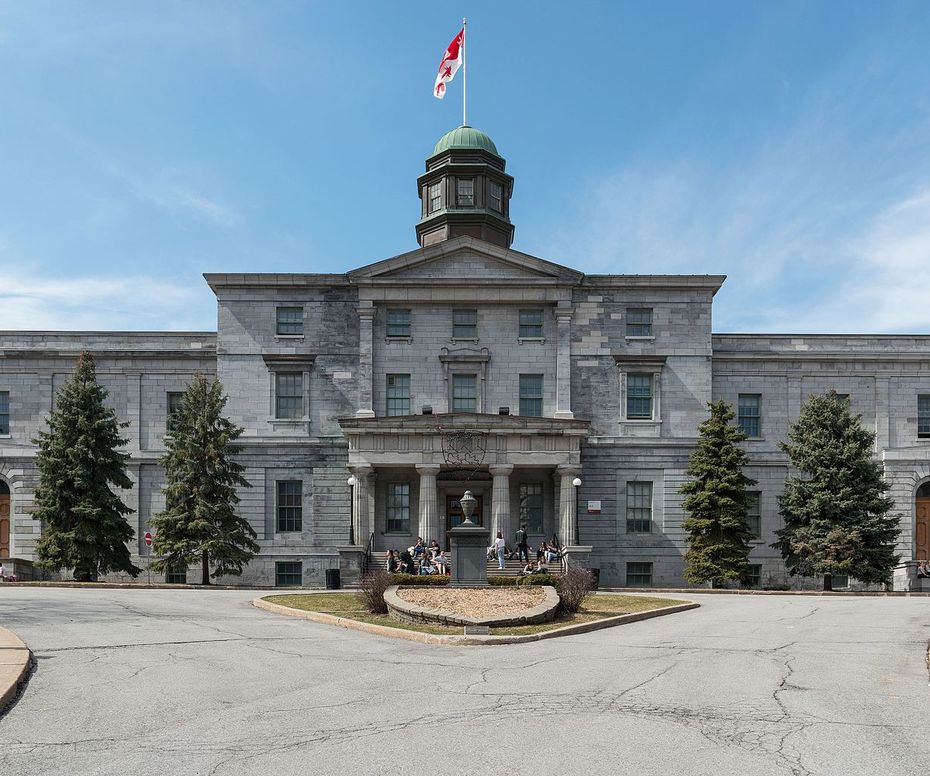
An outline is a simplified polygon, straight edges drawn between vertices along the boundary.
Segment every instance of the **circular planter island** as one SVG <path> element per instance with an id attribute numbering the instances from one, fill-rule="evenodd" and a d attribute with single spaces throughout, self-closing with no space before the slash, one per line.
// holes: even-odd
<path id="1" fill-rule="evenodd" d="M 442 587 L 393 585 L 385 591 L 384 598 L 390 617 L 400 622 L 420 624 L 503 627 L 537 624 L 549 621 L 555 617 L 560 599 L 552 586 L 465 587 Z"/>

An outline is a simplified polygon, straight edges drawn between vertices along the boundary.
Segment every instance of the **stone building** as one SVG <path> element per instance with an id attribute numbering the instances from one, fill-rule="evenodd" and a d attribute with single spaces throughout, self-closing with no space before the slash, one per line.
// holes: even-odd
<path id="1" fill-rule="evenodd" d="M 832 389 L 844 394 L 877 435 L 876 455 L 885 466 L 901 528 L 896 588 L 916 587 L 915 560 L 927 558 L 930 505 L 930 337 L 712 334 L 712 304 L 724 276 L 592 275 L 513 250 L 509 205 L 514 183 L 489 136 L 464 126 L 440 138 L 417 182 L 422 208 L 416 231 L 419 249 L 341 274 L 207 274 L 218 303 L 218 332 L 170 333 L 0 332 L 0 557 L 16 558 L 27 575 L 40 525 L 29 516 L 35 480 L 33 440 L 81 349 L 93 352 L 111 404 L 128 427 L 133 489 L 125 494 L 138 540 L 133 550 L 145 568 L 147 521 L 164 506 L 160 465 L 168 413 L 195 372 L 216 373 L 230 396 L 226 413 L 244 429 L 241 459 L 252 487 L 242 491 L 241 510 L 257 533 L 262 550 L 238 582 L 258 585 L 320 584 L 325 569 L 337 567 L 350 579 L 374 552 L 409 546 L 418 535 L 441 542 L 460 516 L 457 499 L 467 487 L 476 495 L 480 520 L 511 538 L 519 523 L 528 524 L 531 544 L 557 533 L 571 561 L 598 567 L 605 585 L 681 586 L 684 546 L 680 486 L 708 400 L 722 398 L 737 407 L 759 494 L 750 518 L 758 536 L 750 556 L 757 584 L 785 582 L 784 565 L 770 545 L 780 522 L 776 503 L 788 469 L 778 445 L 807 395 Z M 464 442 L 471 446 L 464 458 L 449 451 Z"/>

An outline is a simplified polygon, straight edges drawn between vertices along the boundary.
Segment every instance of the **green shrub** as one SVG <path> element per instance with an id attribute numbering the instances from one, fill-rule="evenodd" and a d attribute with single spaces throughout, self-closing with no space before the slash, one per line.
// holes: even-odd
<path id="1" fill-rule="evenodd" d="M 393 580 L 392 584 L 408 586 L 443 586 L 449 583 L 450 577 L 446 575 L 421 575 L 399 574 L 400 573 L 391 575 Z"/>
<path id="2" fill-rule="evenodd" d="M 490 586 L 515 586 L 519 585 L 542 586 L 546 585 L 555 586 L 558 577 L 547 574 L 532 574 L 534 575 L 516 576 L 488 576 L 488 582 Z"/>

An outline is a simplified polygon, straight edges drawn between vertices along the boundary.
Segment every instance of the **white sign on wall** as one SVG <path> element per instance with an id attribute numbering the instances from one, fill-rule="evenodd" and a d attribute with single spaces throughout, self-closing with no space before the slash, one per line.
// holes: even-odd
<path id="1" fill-rule="evenodd" d="M 595 501 L 587 501 L 587 510 L 588 514 L 601 514 L 601 500 Z"/>

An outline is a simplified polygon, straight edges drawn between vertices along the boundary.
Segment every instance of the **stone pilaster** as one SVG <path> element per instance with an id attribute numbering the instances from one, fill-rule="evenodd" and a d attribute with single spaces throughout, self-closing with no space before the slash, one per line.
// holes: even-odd
<path id="1" fill-rule="evenodd" d="M 420 476 L 419 493 L 419 511 L 418 534 L 426 542 L 439 539 L 439 527 L 437 503 L 437 485 L 436 478 L 440 468 L 437 464 L 423 464 L 415 467 Z"/>
<path id="2" fill-rule="evenodd" d="M 569 419 L 574 417 L 571 407 L 571 320 L 573 311 L 570 302 L 559 302 L 555 312 L 557 323 L 557 354 L 556 377 L 556 406 L 554 417 L 558 418 Z"/>
<path id="3" fill-rule="evenodd" d="M 356 416 L 361 417 L 374 417 L 373 402 L 373 321 L 375 309 L 371 302 L 361 304 L 357 309 L 359 320 L 359 351 L 358 374 L 358 398 Z"/>
<path id="4" fill-rule="evenodd" d="M 493 465 L 489 467 L 489 471 L 493 477 L 492 496 L 492 511 L 490 528 L 492 541 L 496 538 L 497 532 L 501 532 L 506 542 L 511 542 L 510 490 L 510 484 L 509 477 L 513 470 L 513 465 Z"/>
<path id="5" fill-rule="evenodd" d="M 353 531 L 356 546 L 363 546 L 367 544 L 371 529 L 369 492 L 373 475 L 371 465 L 358 465 L 350 468 L 357 481 L 353 488 L 352 501 Z"/>
<path id="6" fill-rule="evenodd" d="M 559 539 L 564 547 L 577 545 L 577 500 L 576 487 L 572 484 L 574 478 L 580 475 L 580 467 L 571 465 L 558 467 L 559 482 L 559 500 L 560 506 Z"/>

